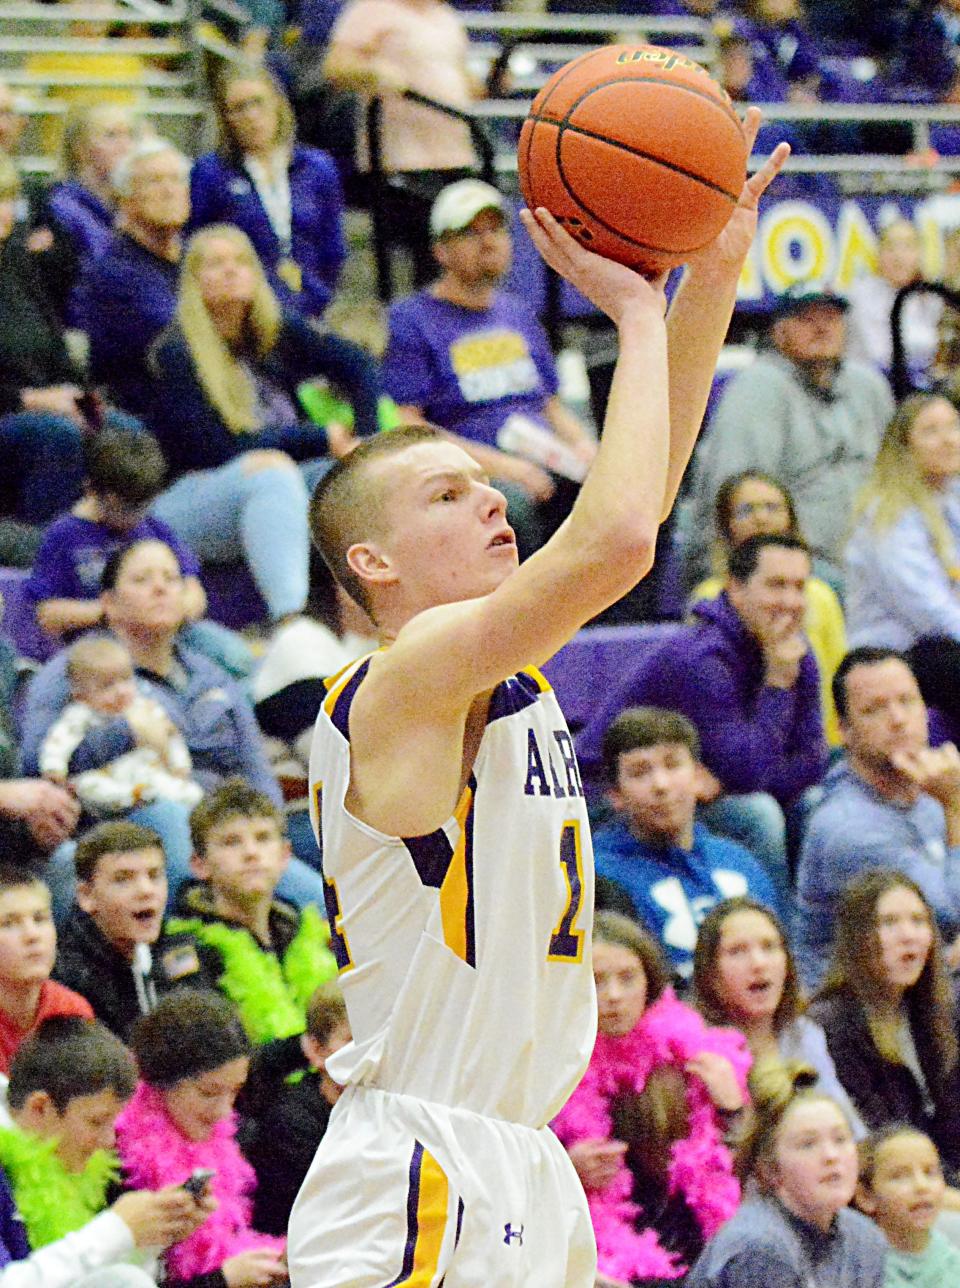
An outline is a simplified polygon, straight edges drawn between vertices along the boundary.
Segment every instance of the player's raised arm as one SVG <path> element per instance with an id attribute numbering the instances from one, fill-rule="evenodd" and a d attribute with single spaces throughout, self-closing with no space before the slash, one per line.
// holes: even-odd
<path id="1" fill-rule="evenodd" d="M 720 351 L 725 339 L 735 304 L 740 274 L 754 237 L 760 198 L 781 170 L 790 152 L 789 144 L 780 143 L 759 170 L 747 178 L 737 206 L 725 228 L 710 245 L 691 259 L 668 314 L 669 385 L 671 416 L 670 464 L 662 519 L 670 513 L 701 427 Z M 759 108 L 750 107 L 744 123 L 748 154 L 752 151 L 762 119 Z"/>

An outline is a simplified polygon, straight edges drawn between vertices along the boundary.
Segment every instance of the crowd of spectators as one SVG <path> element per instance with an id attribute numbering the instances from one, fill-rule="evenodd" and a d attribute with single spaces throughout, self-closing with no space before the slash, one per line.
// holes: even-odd
<path id="1" fill-rule="evenodd" d="M 446 0 L 304 0 L 297 12 L 256 5 L 266 58 L 235 59 L 213 85 L 216 148 L 192 161 L 115 98 L 78 95 L 65 116 L 60 173 L 48 188 L 13 163 L 22 123 L 8 86 L 0 93 L 0 562 L 30 570 L 21 588 L 44 646 L 27 663 L 0 637 L 0 1074 L 0 1284 L 5 1288 L 264 1288 L 285 1283 L 284 1239 L 289 1211 L 341 1090 L 324 1066 L 351 1035 L 336 977 L 337 932 L 309 819 L 307 752 L 326 677 L 375 646 L 373 624 L 309 557 L 309 492 L 333 461 L 386 424 L 434 420 L 502 487 L 524 556 L 564 521 L 597 447 L 589 418 L 563 400 L 554 349 L 531 301 L 508 290 L 514 238 L 511 202 L 481 179 L 465 125 L 400 95 L 407 88 L 464 108 L 480 94 L 462 25 Z M 842 296 L 803 280 L 777 300 L 755 359 L 721 388 L 688 478 L 681 572 L 690 591 L 682 621 L 638 649 L 574 733 L 595 828 L 598 909 L 592 931 L 600 1032 L 584 1079 L 553 1124 L 586 1190 L 600 1253 L 598 1287 L 960 1283 L 960 1067 L 956 978 L 960 965 L 960 418 L 956 406 L 956 310 L 922 293 L 907 299 L 900 321 L 914 395 L 894 401 L 891 317 L 898 291 L 922 281 L 920 236 L 902 217 L 881 228 L 876 267 Z M 642 10 L 714 23 L 724 84 L 736 101 L 959 101 L 960 10 L 954 5 L 773 0 L 651 0 Z M 383 357 L 333 331 L 325 318 L 348 262 L 346 204 L 373 200 L 391 245 L 408 253 L 414 290 L 389 305 Z M 209 617 L 209 567 L 240 562 L 262 602 L 262 624 L 244 637 Z M 297 139 L 351 127 L 367 94 L 382 95 L 384 190 L 371 179 L 362 130 L 329 151 Z M 853 152 L 877 141 L 865 127 L 803 121 L 784 132 L 799 152 Z"/>

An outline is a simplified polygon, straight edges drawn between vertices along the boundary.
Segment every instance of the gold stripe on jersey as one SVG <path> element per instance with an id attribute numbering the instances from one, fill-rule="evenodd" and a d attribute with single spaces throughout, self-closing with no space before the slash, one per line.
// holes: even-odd
<path id="1" fill-rule="evenodd" d="M 462 794 L 454 813 L 454 818 L 459 828 L 459 836 L 446 874 L 440 887 L 440 905 L 444 942 L 455 954 L 470 965 L 475 965 L 473 934 L 473 893 L 472 814 L 474 803 L 475 780 L 471 777 Z"/>
<path id="2" fill-rule="evenodd" d="M 420 1189 L 417 1207 L 418 1234 L 415 1246 L 412 1272 L 409 1278 L 403 1282 L 413 1288 L 431 1288 L 438 1272 L 443 1241 L 448 1219 L 449 1197 L 449 1183 L 446 1175 L 435 1158 L 425 1148 L 423 1155 L 420 1176 Z"/>
<path id="3" fill-rule="evenodd" d="M 522 673 L 527 675 L 535 680 L 541 692 L 547 692 L 552 690 L 551 684 L 538 668 L 532 666 L 523 668 Z"/>
<path id="4" fill-rule="evenodd" d="M 347 672 L 353 672 L 354 663 L 350 663 L 339 671 L 333 676 L 323 681 L 328 693 L 323 704 L 323 709 L 328 716 L 332 716 L 337 701 L 343 690 L 349 682 L 350 676 Z"/>
<path id="5" fill-rule="evenodd" d="M 410 1163 L 406 1210 L 407 1218 L 407 1235 L 400 1272 L 386 1288 L 438 1288 L 437 1279 L 450 1205 L 450 1189 L 447 1177 L 437 1160 L 419 1141 L 415 1141 Z"/>

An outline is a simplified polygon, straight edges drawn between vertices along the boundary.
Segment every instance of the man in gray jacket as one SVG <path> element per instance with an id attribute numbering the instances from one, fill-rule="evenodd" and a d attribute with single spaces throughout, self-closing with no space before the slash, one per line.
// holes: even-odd
<path id="1" fill-rule="evenodd" d="M 818 557 L 838 566 L 849 529 L 853 502 L 869 471 L 894 404 L 887 380 L 874 369 L 844 359 L 847 341 L 846 302 L 812 283 L 798 283 L 779 299 L 771 320 L 769 348 L 730 381 L 722 396 L 695 461 L 693 514 L 689 525 L 691 570 L 699 575 L 706 571 L 706 556 L 713 529 L 713 501 L 723 480 L 747 468 L 772 474 L 793 493 L 802 534 Z"/>

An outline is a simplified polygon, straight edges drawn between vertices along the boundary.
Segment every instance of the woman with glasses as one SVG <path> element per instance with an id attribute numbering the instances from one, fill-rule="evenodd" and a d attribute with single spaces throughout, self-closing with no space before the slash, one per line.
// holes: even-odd
<path id="1" fill-rule="evenodd" d="M 292 107 L 266 68 L 239 64 L 228 68 L 216 84 L 214 100 L 218 123 L 219 149 L 200 157 L 192 167 L 190 232 L 212 224 L 234 224 L 247 234 L 284 305 L 311 319 L 320 319 L 330 301 L 347 254 L 343 231 L 343 197 L 337 168 L 327 152 L 296 143 Z"/>
<path id="2" fill-rule="evenodd" d="M 746 470 L 727 478 L 718 489 L 714 504 L 715 538 L 713 552 L 714 575 L 697 585 L 691 594 L 691 603 L 716 598 L 727 585 L 727 558 L 730 551 L 752 536 L 770 534 L 800 536 L 793 499 L 785 486 L 764 471 Z M 836 591 L 824 575 L 827 570 L 814 560 L 814 575 L 807 580 L 805 632 L 817 662 L 821 683 L 821 697 L 825 733 L 831 745 L 839 745 L 839 730 L 831 690 L 832 676 L 846 652 L 846 635 L 843 613 Z"/>

